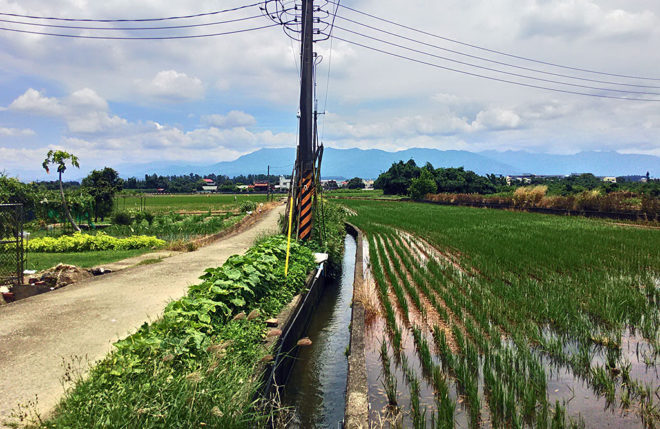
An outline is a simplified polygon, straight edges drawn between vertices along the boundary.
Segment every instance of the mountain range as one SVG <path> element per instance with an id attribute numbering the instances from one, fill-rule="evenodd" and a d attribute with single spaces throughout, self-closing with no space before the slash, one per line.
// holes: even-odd
<path id="1" fill-rule="evenodd" d="M 476 153 L 467 151 L 427 149 L 416 148 L 395 152 L 391 152 L 375 149 L 343 149 L 325 148 L 322 166 L 322 177 L 344 177 L 377 178 L 379 174 L 389 169 L 392 163 L 412 159 L 420 166 L 430 162 L 435 168 L 444 167 L 463 167 L 479 174 L 514 175 L 526 174 L 547 175 L 566 175 L 574 173 L 591 173 L 600 176 L 646 175 L 647 170 L 654 177 L 660 176 L 660 157 L 648 155 L 626 154 L 611 151 L 603 152 L 582 152 L 571 155 L 562 155 L 531 153 L 523 151 L 488 151 Z M 243 156 L 233 161 L 227 161 L 209 165 L 188 165 L 169 162 L 159 162 L 144 164 L 127 164 L 114 166 L 122 177 L 142 177 L 146 174 L 179 175 L 194 173 L 202 175 L 214 173 L 230 176 L 253 174 L 265 174 L 270 164 L 272 175 L 286 175 L 291 173 L 295 156 L 295 148 L 277 148 L 273 149 L 262 149 Z"/>

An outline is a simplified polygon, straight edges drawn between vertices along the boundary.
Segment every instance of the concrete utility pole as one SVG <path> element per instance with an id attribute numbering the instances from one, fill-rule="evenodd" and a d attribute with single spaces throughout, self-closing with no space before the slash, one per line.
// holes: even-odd
<path id="1" fill-rule="evenodd" d="M 314 151 L 313 146 L 314 142 L 313 115 L 313 77 L 314 61 L 313 48 L 314 26 L 314 9 L 313 0 L 302 0 L 302 21 L 301 58 L 302 69 L 301 73 L 300 116 L 298 159 L 299 197 L 297 208 L 299 215 L 298 237 L 302 240 L 310 239 L 312 227 L 312 206 L 314 190 Z"/>
<path id="2" fill-rule="evenodd" d="M 267 202 L 270 202 L 270 167 L 268 164 L 267 175 Z"/>

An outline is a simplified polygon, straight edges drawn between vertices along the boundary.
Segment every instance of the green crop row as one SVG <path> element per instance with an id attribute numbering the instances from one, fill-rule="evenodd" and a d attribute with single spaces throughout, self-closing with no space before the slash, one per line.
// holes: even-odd
<path id="1" fill-rule="evenodd" d="M 165 241 L 152 236 L 133 236 L 125 238 L 118 238 L 102 233 L 94 235 L 80 233 L 76 233 L 70 236 L 63 236 L 56 238 L 46 237 L 33 239 L 28 241 L 26 247 L 27 251 L 43 253 L 43 252 L 54 253 L 92 251 L 115 250 L 126 250 L 146 248 L 157 248 L 164 245 Z"/>

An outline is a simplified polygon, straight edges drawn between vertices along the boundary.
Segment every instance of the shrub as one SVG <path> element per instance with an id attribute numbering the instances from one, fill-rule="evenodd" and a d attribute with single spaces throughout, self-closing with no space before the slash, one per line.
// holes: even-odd
<path id="1" fill-rule="evenodd" d="M 575 209 L 579 211 L 597 211 L 600 209 L 601 201 L 601 196 L 599 190 L 594 190 L 592 191 L 584 191 L 579 194 L 575 196 Z"/>
<path id="2" fill-rule="evenodd" d="M 519 187 L 514 193 L 513 197 L 513 201 L 515 206 L 521 208 L 526 208 L 537 207 L 545 196 L 547 191 L 547 186 L 540 186 Z"/>
<path id="3" fill-rule="evenodd" d="M 240 211 L 242 212 L 255 211 L 257 207 L 256 203 L 252 201 L 246 201 L 240 204 Z"/>
<path id="4" fill-rule="evenodd" d="M 149 212 L 144 212 L 143 211 L 145 220 L 148 222 L 148 223 L 150 227 L 153 223 L 155 216 L 153 213 Z"/>
<path id="5" fill-rule="evenodd" d="M 132 217 L 130 213 L 126 211 L 120 211 L 115 213 L 112 217 L 112 222 L 117 225 L 121 225 L 126 226 L 131 224 L 132 222 Z"/>
<path id="6" fill-rule="evenodd" d="M 41 253 L 47 252 L 52 253 L 74 252 L 85 251 L 120 250 L 127 250 L 145 248 L 156 248 L 164 245 L 165 241 L 149 236 L 135 236 L 124 238 L 116 238 L 100 232 L 96 235 L 92 235 L 76 233 L 71 236 L 62 236 L 58 238 L 44 237 L 30 240 L 27 245 L 27 250 L 32 252 Z"/>
<path id="7" fill-rule="evenodd" d="M 427 195 L 436 192 L 437 186 L 433 176 L 431 172 L 426 169 L 422 169 L 419 177 L 412 180 L 408 191 L 410 196 L 414 200 L 419 200 L 423 199 Z"/>

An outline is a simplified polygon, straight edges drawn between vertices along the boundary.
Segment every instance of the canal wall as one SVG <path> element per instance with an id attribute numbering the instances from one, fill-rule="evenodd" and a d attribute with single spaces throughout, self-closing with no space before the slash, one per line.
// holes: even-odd
<path id="1" fill-rule="evenodd" d="M 350 339 L 346 396 L 346 404 L 344 420 L 344 428 L 351 429 L 368 429 L 368 389 L 365 350 L 365 308 L 359 297 L 364 296 L 363 292 L 365 275 L 364 270 L 364 249 L 362 232 L 352 224 L 346 223 L 346 231 L 355 238 L 357 243 L 351 320 L 350 331 Z"/>

